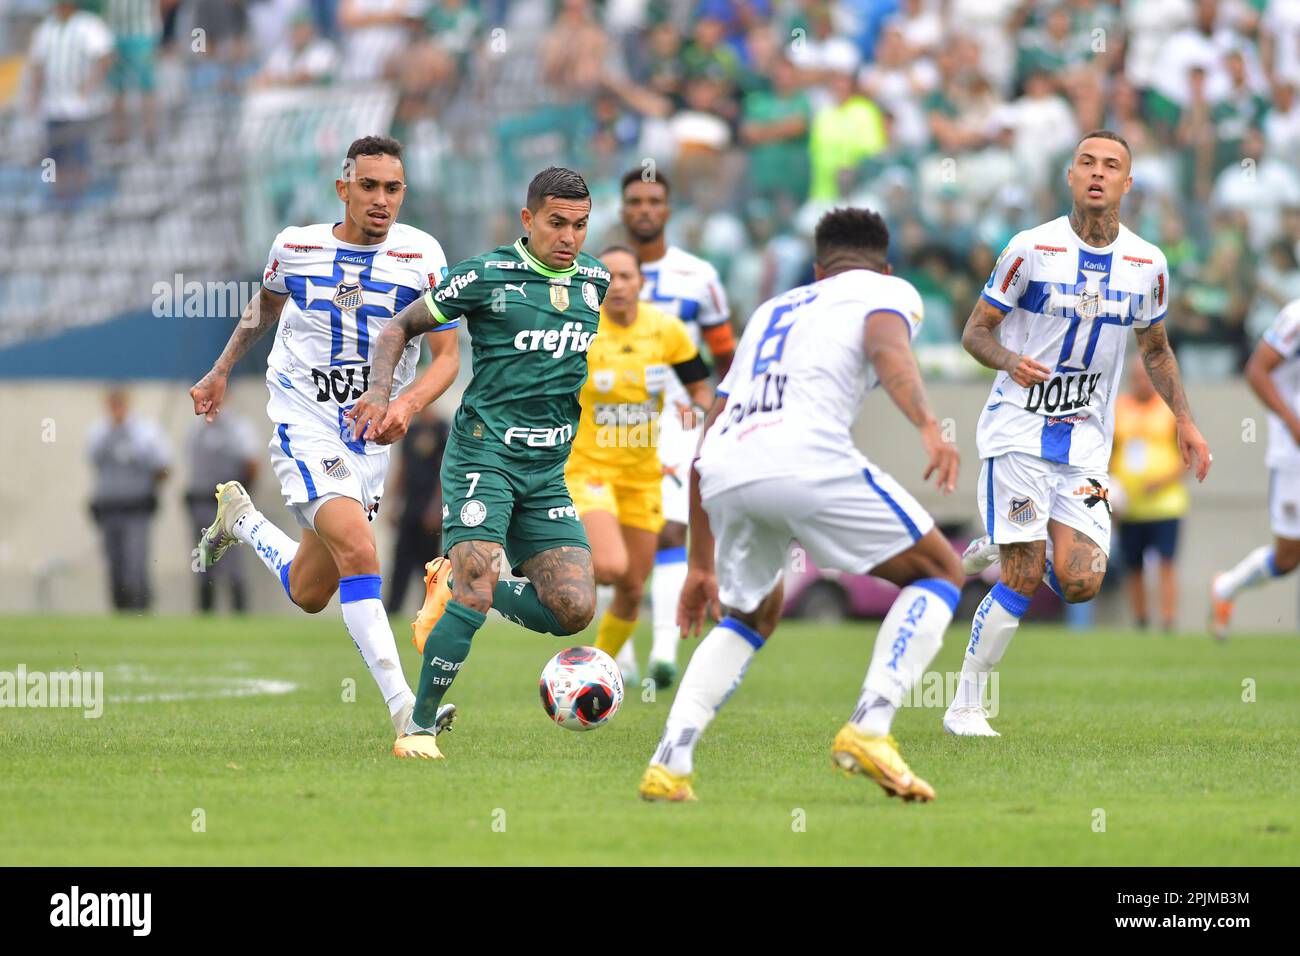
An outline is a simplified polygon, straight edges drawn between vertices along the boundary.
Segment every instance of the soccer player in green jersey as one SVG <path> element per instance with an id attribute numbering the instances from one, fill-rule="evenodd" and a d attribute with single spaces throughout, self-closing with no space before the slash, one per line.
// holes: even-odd
<path id="1" fill-rule="evenodd" d="M 587 377 L 587 354 L 611 275 L 598 260 L 581 252 L 592 202 L 584 179 L 574 171 L 552 166 L 531 181 L 521 219 L 526 238 L 456 264 L 438 286 L 394 317 L 374 344 L 369 388 L 349 414 L 358 439 L 379 428 L 385 417 L 392 373 L 408 340 L 454 320 L 465 320 L 472 342 L 473 376 L 455 415 L 441 471 L 447 558 L 430 562 L 426 603 L 413 628 L 424 659 L 413 716 L 393 747 L 396 756 L 441 759 L 436 740 L 436 713 L 490 607 L 531 630 L 560 635 L 574 634 L 589 625 L 595 609 L 595 586 L 589 545 L 565 483 L 564 471 L 580 414 L 579 393 Z M 528 581 L 500 582 L 503 558 Z"/>

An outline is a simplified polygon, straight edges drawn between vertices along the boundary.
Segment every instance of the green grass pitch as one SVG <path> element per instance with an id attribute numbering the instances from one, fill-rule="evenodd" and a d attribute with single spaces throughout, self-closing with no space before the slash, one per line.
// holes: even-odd
<path id="1" fill-rule="evenodd" d="M 1300 640 L 1286 636 L 1244 636 L 1220 647 L 1201 635 L 1162 636 L 1110 630 L 1079 636 L 1051 626 L 1025 625 L 1004 662 L 999 689 L 1001 739 L 954 739 L 942 733 L 938 708 L 904 707 L 894 727 L 907 759 L 939 792 L 933 805 L 903 805 L 864 781 L 840 776 L 830 769 L 829 742 L 853 706 L 877 627 L 870 621 L 829 629 L 787 621 L 696 750 L 697 805 L 644 804 L 635 796 L 639 776 L 660 732 L 673 692 L 647 703 L 634 688 L 612 725 L 587 734 L 565 732 L 546 721 L 535 684 L 545 659 L 572 641 L 534 635 L 494 618 L 482 632 L 449 698 L 462 709 L 456 730 L 444 739 L 445 763 L 400 761 L 390 756 L 392 732 L 377 693 L 335 611 L 317 618 L 244 619 L 0 619 L 0 671 L 103 670 L 108 701 L 99 720 L 71 710 L 0 708 L 0 860 L 9 865 L 518 864 L 604 867 L 613 864 L 1295 864 L 1300 861 Z M 932 671 L 959 669 L 966 625 L 957 621 Z M 395 622 L 409 677 L 419 669 L 403 623 Z M 355 702 L 345 700 L 347 679 L 355 680 Z"/>

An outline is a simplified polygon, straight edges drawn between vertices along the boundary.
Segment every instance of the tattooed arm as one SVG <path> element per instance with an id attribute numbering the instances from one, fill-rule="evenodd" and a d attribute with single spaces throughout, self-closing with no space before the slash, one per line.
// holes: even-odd
<path id="1" fill-rule="evenodd" d="M 1178 429 L 1178 442 L 1185 469 L 1194 466 L 1197 480 L 1203 481 L 1208 473 L 1212 459 L 1206 442 L 1193 421 L 1174 354 L 1169 344 L 1164 324 L 1161 322 L 1135 331 L 1144 366 L 1155 389 L 1175 415 Z"/>
<path id="2" fill-rule="evenodd" d="M 259 294 L 249 302 L 227 344 L 209 372 L 189 390 L 196 415 L 205 415 L 207 422 L 212 422 L 218 413 L 225 394 L 229 374 L 237 363 L 271 326 L 277 323 L 288 296 L 268 290 L 264 286 L 259 289 Z"/>
<path id="3" fill-rule="evenodd" d="M 455 330 L 447 329 L 425 337 L 431 353 L 431 362 L 424 372 L 389 405 L 383 424 L 372 439 L 379 444 L 391 444 L 405 435 L 414 416 L 444 393 L 455 380 L 459 372 L 459 344 Z"/>
<path id="4" fill-rule="evenodd" d="M 423 296 L 408 305 L 387 323 L 373 346 L 371 357 L 370 387 L 344 417 L 353 423 L 353 434 L 357 440 L 373 439 L 381 432 L 388 409 L 394 372 L 407 343 L 417 335 L 431 330 L 436 323 Z M 439 396 L 432 395 L 430 401 Z"/>
<path id="5" fill-rule="evenodd" d="M 1020 355 L 998 343 L 995 331 L 1007 314 L 982 297 L 977 303 L 966 323 L 962 337 L 962 344 L 966 351 L 984 366 L 995 370 L 1008 372 L 1017 384 L 1026 387 L 1046 380 L 1050 375 L 1050 370 L 1028 356 Z"/>
<path id="6" fill-rule="evenodd" d="M 921 439 L 929 460 L 923 476 L 924 481 L 937 472 L 936 486 L 947 494 L 955 490 L 959 464 L 959 456 L 956 446 L 942 438 L 938 423 L 929 407 L 919 369 L 911 349 L 908 322 L 893 311 L 876 311 L 869 314 L 864 325 L 864 348 L 866 356 L 874 368 L 882 386 L 905 416 L 921 432 Z"/>

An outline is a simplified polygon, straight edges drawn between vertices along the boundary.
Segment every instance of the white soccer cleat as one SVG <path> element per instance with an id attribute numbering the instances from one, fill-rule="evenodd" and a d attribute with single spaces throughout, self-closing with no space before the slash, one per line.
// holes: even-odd
<path id="1" fill-rule="evenodd" d="M 981 706 L 969 707 L 949 708 L 943 719 L 943 728 L 947 733 L 957 736 L 970 736 L 997 737 L 1001 735 L 989 725 L 987 711 Z"/>
<path id="2" fill-rule="evenodd" d="M 201 567 L 205 571 L 212 567 L 230 548 L 240 543 L 233 533 L 234 524 L 254 507 L 250 496 L 239 482 L 231 481 L 216 486 L 217 512 L 212 525 L 205 529 L 198 546 Z"/>
<path id="3" fill-rule="evenodd" d="M 1000 554 L 999 546 L 992 543 L 989 536 L 985 535 L 971 541 L 962 554 L 961 559 L 964 573 L 969 576 L 974 576 L 980 574 L 999 560 Z"/>
<path id="4" fill-rule="evenodd" d="M 413 734 L 423 732 L 428 729 L 419 727 L 409 722 L 414 708 L 414 699 L 410 704 L 402 708 L 393 718 L 395 726 L 399 736 L 406 733 Z M 457 715 L 456 705 L 448 703 L 440 706 L 437 712 L 434 725 L 432 729 L 435 736 L 450 729 Z M 398 723 L 398 716 L 404 718 Z"/>

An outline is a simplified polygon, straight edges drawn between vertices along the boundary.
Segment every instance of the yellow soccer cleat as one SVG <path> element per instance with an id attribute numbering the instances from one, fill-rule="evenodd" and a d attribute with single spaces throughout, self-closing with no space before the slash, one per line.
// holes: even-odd
<path id="1" fill-rule="evenodd" d="M 691 786 L 690 775 L 675 775 L 662 765 L 652 763 L 644 773 L 639 788 L 639 793 L 642 799 L 648 801 L 675 802 L 692 802 L 698 800 Z"/>
<path id="2" fill-rule="evenodd" d="M 865 735 L 850 724 L 846 724 L 838 733 L 832 745 L 832 758 L 835 765 L 847 774 L 865 774 L 877 782 L 889 796 L 900 796 L 906 801 L 928 802 L 936 798 L 935 790 L 924 780 L 916 776 L 898 752 L 897 744 L 891 734 L 880 738 Z"/>
<path id="3" fill-rule="evenodd" d="M 412 643 L 421 655 L 429 635 L 443 614 L 446 606 L 452 595 L 450 584 L 452 562 L 446 557 L 439 557 L 427 563 L 425 576 L 426 596 L 423 604 L 411 626 L 413 633 Z"/>
<path id="4" fill-rule="evenodd" d="M 443 760 L 444 756 L 438 748 L 435 734 L 421 733 L 419 734 L 403 734 L 398 737 L 393 746 L 394 756 L 430 760 Z"/>
<path id="5" fill-rule="evenodd" d="M 236 480 L 216 485 L 217 509 L 213 523 L 204 530 L 198 545 L 198 553 L 202 570 L 206 571 L 216 564 L 227 551 L 240 543 L 233 533 L 234 523 L 254 508 L 252 501 L 242 484 Z"/>

